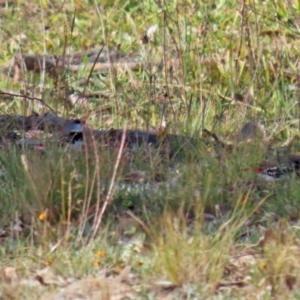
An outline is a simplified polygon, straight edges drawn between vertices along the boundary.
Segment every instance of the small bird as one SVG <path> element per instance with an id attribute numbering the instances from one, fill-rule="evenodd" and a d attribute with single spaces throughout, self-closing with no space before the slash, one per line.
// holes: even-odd
<path id="1" fill-rule="evenodd" d="M 293 174 L 300 176 L 300 155 L 291 154 L 286 157 L 286 158 L 284 163 L 278 163 L 268 160 L 263 161 L 259 165 L 255 170 L 259 175 L 261 177 L 267 181 L 277 181 L 285 179 L 289 177 Z"/>
<path id="2" fill-rule="evenodd" d="M 83 134 L 84 126 L 85 122 L 77 119 L 71 121 L 67 124 L 66 129 L 67 132 L 65 141 L 68 143 L 68 148 L 76 150 L 82 150 L 84 141 Z"/>
<path id="3" fill-rule="evenodd" d="M 80 133 L 80 132 L 82 133 L 85 123 L 85 122 L 78 119 L 74 119 L 76 120 L 67 121 L 69 122 L 66 125 L 66 129 L 70 134 L 75 133 Z"/>

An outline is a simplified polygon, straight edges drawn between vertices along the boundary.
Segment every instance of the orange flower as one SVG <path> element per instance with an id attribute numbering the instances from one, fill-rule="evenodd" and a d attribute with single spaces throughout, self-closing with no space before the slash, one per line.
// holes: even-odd
<path id="1" fill-rule="evenodd" d="M 100 258 L 104 257 L 105 255 L 105 251 L 100 250 L 100 251 L 97 252 L 96 256 Z"/>
<path id="2" fill-rule="evenodd" d="M 39 212 L 38 219 L 41 221 L 46 221 L 47 217 L 47 210 L 44 211 L 40 213 Z"/>
<path id="3" fill-rule="evenodd" d="M 93 265 L 96 267 L 100 265 L 101 263 L 101 261 L 97 259 L 93 261 Z"/>
<path id="4" fill-rule="evenodd" d="M 260 261 L 262 262 L 259 262 L 258 266 L 261 271 L 268 269 L 267 268 L 267 263 L 264 261 Z"/>
<path id="5" fill-rule="evenodd" d="M 53 264 L 54 260 L 54 258 L 47 258 L 45 261 L 46 265 L 51 266 Z"/>

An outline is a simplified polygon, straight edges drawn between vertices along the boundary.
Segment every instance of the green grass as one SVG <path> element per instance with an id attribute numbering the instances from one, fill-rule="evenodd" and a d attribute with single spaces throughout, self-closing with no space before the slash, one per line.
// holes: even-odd
<path id="1" fill-rule="evenodd" d="M 136 151 L 133 161 L 116 162 L 119 149 L 109 149 L 100 145 L 86 154 L 63 151 L 48 143 L 45 156 L 28 149 L 7 148 L 0 151 L 0 159 L 5 175 L 0 177 L 0 228 L 10 228 L 8 236 L 0 233 L 1 299 L 37 299 L 58 292 L 59 288 L 74 296 L 68 289 L 70 282 L 94 278 L 101 281 L 93 283 L 103 299 L 120 299 L 126 292 L 118 290 L 125 286 L 132 291 L 130 299 L 196 299 L 298 299 L 300 279 L 297 269 L 299 261 L 299 180 L 295 178 L 288 182 L 270 184 L 263 182 L 249 170 L 265 157 L 269 146 L 278 147 L 299 134 L 298 64 L 299 50 L 299 4 L 295 2 L 277 3 L 273 2 L 191 1 L 164 2 L 154 1 L 77 1 L 20 1 L 5 4 L 0 9 L 1 20 L 0 31 L 0 89 L 41 99 L 36 101 L 16 96 L 7 101 L 0 95 L 0 114 L 27 114 L 49 112 L 49 105 L 57 114 L 66 118 L 82 118 L 95 128 L 159 129 L 161 120 L 162 104 L 168 102 L 167 115 L 169 133 L 190 135 L 198 139 L 196 145 L 181 146 L 172 161 L 163 161 L 155 150 L 145 157 L 145 151 Z M 62 71 L 56 80 L 43 73 L 21 72 L 18 77 L 4 67 L 19 53 L 63 55 L 105 44 L 144 61 L 143 69 L 127 72 L 117 69 L 105 74 L 93 73 L 88 81 L 90 65 L 76 73 Z M 157 184 L 155 189 L 135 188 L 128 190 L 116 189 L 111 198 L 107 196 L 111 182 L 121 185 L 130 171 L 145 171 L 152 182 L 158 173 L 170 178 L 176 176 L 169 170 L 175 164 L 181 174 L 175 185 Z M 259 122 L 265 131 L 255 141 L 237 143 L 237 137 L 243 124 L 249 121 Z M 102 95 L 92 96 L 88 104 L 79 108 L 65 103 L 65 92 L 72 89 Z M 232 152 L 217 148 L 211 139 L 201 134 L 205 127 L 233 147 Z M 141 38 L 146 29 L 155 23 L 159 26 L 152 43 L 142 45 Z M 108 205 L 98 228 L 95 218 L 96 207 L 103 208 L 107 199 Z M 101 299 L 90 288 L 85 299 Z M 291 146 L 291 152 L 299 151 L 299 138 Z M 16 221 L 23 219 L 24 228 L 17 230 Z M 117 165 L 118 171 L 114 180 L 112 176 Z M 37 273 L 49 266 L 43 275 Z"/>

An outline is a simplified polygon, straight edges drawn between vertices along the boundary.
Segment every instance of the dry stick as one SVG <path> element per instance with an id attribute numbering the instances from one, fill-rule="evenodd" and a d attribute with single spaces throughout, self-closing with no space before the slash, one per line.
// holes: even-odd
<path id="1" fill-rule="evenodd" d="M 170 95 L 168 81 L 167 63 L 166 50 L 167 52 L 166 43 L 166 27 L 167 29 L 166 20 L 166 11 L 164 8 L 163 12 L 162 17 L 163 15 L 163 28 L 164 26 L 163 35 L 163 52 L 164 64 L 165 82 L 165 86 L 166 92 L 168 96 Z"/>
<path id="2" fill-rule="evenodd" d="M 298 106 L 298 134 L 300 134 L 300 98 L 299 85 L 297 86 L 297 90 Z M 299 72 L 298 69 L 297 67 L 297 69 L 297 77 Z"/>
<path id="3" fill-rule="evenodd" d="M 203 133 L 212 138 L 217 144 L 221 145 L 222 148 L 227 149 L 231 149 L 228 147 L 230 147 L 233 145 L 229 143 L 226 143 L 220 140 L 216 134 L 204 128 L 203 131 Z"/>
<path id="4" fill-rule="evenodd" d="M 184 103 L 186 111 L 187 117 L 186 122 L 188 122 L 189 114 L 189 107 L 187 97 L 186 87 L 185 72 L 185 67 L 183 59 L 182 50 L 180 43 L 178 47 L 178 43 L 175 43 L 176 50 L 179 55 L 179 59 L 181 71 L 181 82 L 182 93 L 184 97 Z M 176 22 L 175 21 L 175 25 L 177 28 L 177 32 L 179 36 L 179 41 L 180 39 L 180 28 L 178 18 Z M 179 5 L 176 5 L 176 13 L 178 17 L 179 13 L 178 9 Z"/>
<path id="5" fill-rule="evenodd" d="M 216 143 L 218 143 L 222 145 L 224 145 L 224 143 L 220 141 L 216 134 L 212 132 L 211 132 L 208 130 L 204 128 L 203 131 L 204 134 L 206 134 L 214 139 Z"/>
<path id="6" fill-rule="evenodd" d="M 96 219 L 93 226 L 93 230 L 92 234 L 89 239 L 88 242 L 96 236 L 99 230 L 101 222 L 103 218 L 103 216 L 108 206 L 112 201 L 112 198 L 114 194 L 114 186 L 116 179 L 118 170 L 120 165 L 124 150 L 126 141 L 127 128 L 126 124 L 125 127 L 123 131 L 121 142 L 118 154 L 110 184 L 108 192 L 104 203 L 101 209 L 100 214 L 95 216 Z"/>
<path id="7" fill-rule="evenodd" d="M 240 12 L 242 19 L 242 21 L 240 31 L 240 38 L 238 51 L 237 56 L 237 58 L 235 62 L 235 70 L 237 73 L 238 63 L 239 59 L 241 55 L 242 46 L 243 42 L 243 36 L 245 20 L 245 1 L 242 1 L 242 6 Z"/>
<path id="8" fill-rule="evenodd" d="M 298 134 L 300 134 L 300 100 L 299 89 L 298 91 L 298 97 L 297 95 L 298 99 Z"/>
<path id="9" fill-rule="evenodd" d="M 91 211 L 95 213 L 92 214 L 95 216 L 94 220 L 99 215 L 100 205 L 101 199 L 100 178 L 100 162 L 99 158 L 97 145 L 94 138 L 94 135 L 91 135 L 91 140 L 95 157 L 95 164 L 96 168 L 93 175 L 92 181 L 92 185 L 90 189 L 90 196 L 88 202 L 89 203 L 86 203 L 84 211 L 83 220 L 84 221 L 82 229 L 84 230 L 85 226 L 86 223 L 89 218 L 89 215 Z M 94 205 L 90 206 L 93 188 L 95 184 L 96 182 L 97 192 L 97 201 Z M 89 151 L 87 151 L 86 152 L 86 159 L 88 159 L 87 155 L 88 155 Z M 85 144 L 86 150 L 88 149 L 87 148 Z M 94 223 L 95 225 L 95 220 Z"/>
<path id="10" fill-rule="evenodd" d="M 240 101 L 236 101 L 234 98 L 228 97 L 225 96 L 218 92 L 218 96 L 224 100 L 230 102 L 231 102 L 232 105 L 236 104 L 242 106 L 247 107 L 245 108 L 250 108 L 261 112 L 262 110 L 261 108 L 245 103 Z"/>
<path id="11" fill-rule="evenodd" d="M 92 198 L 92 191 L 95 185 L 95 181 L 99 179 L 97 175 L 97 172 L 99 175 L 99 171 L 98 166 L 100 165 L 99 158 L 96 151 L 97 151 L 96 143 L 94 138 L 92 138 L 92 143 L 94 150 L 95 156 L 96 162 L 95 160 L 96 168 L 94 172 L 94 173 L 91 177 L 91 183 L 89 189 L 88 188 L 88 183 L 90 178 L 89 174 L 90 176 L 89 168 L 86 168 L 86 185 L 87 187 L 85 192 L 85 196 L 82 209 L 82 214 L 80 218 L 78 234 L 77 235 L 77 242 L 81 241 L 83 236 L 87 221 L 88 221 L 91 207 L 90 206 Z M 85 146 L 85 152 L 86 166 L 88 166 L 88 158 L 89 152 L 87 148 L 87 145 L 83 145 Z M 96 196 L 100 197 L 99 192 Z M 97 209 L 99 205 L 96 204 Z M 96 213 L 95 216 L 97 214 L 97 210 L 96 209 Z M 98 186 L 100 184 L 97 184 L 97 188 Z"/>
<path id="12" fill-rule="evenodd" d="M 76 14 L 77 13 L 76 8 L 75 8 L 73 16 L 70 30 L 71 34 L 71 38 L 73 35 L 74 30 L 75 26 Z"/>
<path id="13" fill-rule="evenodd" d="M 86 83 L 84 87 L 83 94 L 85 96 L 86 89 L 89 81 L 93 72 L 94 69 L 101 54 L 105 46 L 105 44 L 104 44 L 98 53 L 96 58 L 94 62 L 87 78 L 87 79 Z"/>
<path id="14" fill-rule="evenodd" d="M 47 107 L 49 109 L 56 115 L 56 114 L 55 110 L 45 103 L 41 98 L 31 97 L 26 95 L 16 94 L 8 92 L 4 92 L 0 91 L 0 95 L 6 95 L 15 97 L 28 98 L 30 100 L 38 101 L 43 105 Z"/>
<path id="15" fill-rule="evenodd" d="M 46 51 L 47 53 L 46 44 L 46 33 L 44 19 L 44 13 L 42 5 L 42 3 L 40 3 L 41 5 L 41 13 L 42 21 L 43 39 L 43 53 L 42 66 L 42 70 L 41 75 L 40 77 L 42 90 L 41 93 L 42 97 L 44 94 L 45 87 L 46 75 Z"/>
<path id="16" fill-rule="evenodd" d="M 58 75 L 57 80 L 61 80 L 61 82 L 57 82 L 57 86 L 58 90 L 57 89 L 58 94 L 60 94 L 61 84 L 63 84 L 63 91 L 64 95 L 63 94 L 64 100 L 67 94 L 69 89 L 69 85 L 66 81 L 65 75 L 63 71 L 61 69 L 59 73 L 58 71 Z M 63 48 L 62 59 L 63 69 L 65 65 L 66 51 L 68 43 L 68 30 L 66 22 L 64 22 L 64 41 Z M 64 113 L 67 109 L 68 111 L 67 105 L 64 105 L 63 107 L 63 111 Z M 58 108 L 58 103 L 56 100 L 56 108 Z M 66 103 L 65 101 L 64 103 Z M 57 61 L 58 63 L 58 60 Z"/>
<path id="17" fill-rule="evenodd" d="M 94 70 L 98 60 L 105 46 L 105 44 L 104 44 L 98 53 L 94 62 L 92 66 L 86 81 L 83 91 L 83 97 L 86 97 L 86 89 L 89 81 Z M 76 105 L 80 98 L 78 98 L 75 103 L 75 105 Z M 72 25 L 73 27 L 73 22 Z"/>

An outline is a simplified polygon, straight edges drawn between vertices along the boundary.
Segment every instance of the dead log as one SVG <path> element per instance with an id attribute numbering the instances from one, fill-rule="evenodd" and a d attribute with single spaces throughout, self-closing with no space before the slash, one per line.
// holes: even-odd
<path id="1" fill-rule="evenodd" d="M 33 55 L 25 54 L 17 55 L 14 60 L 14 66 L 20 69 L 24 69 L 38 73 L 44 70 L 51 76 L 55 78 L 57 77 L 60 70 L 65 69 L 75 72 L 79 71 L 80 69 L 87 68 L 89 71 L 92 67 L 95 72 L 107 73 L 112 68 L 119 68 L 123 70 L 138 70 L 141 66 L 141 62 L 139 58 L 130 56 L 118 51 L 101 47 L 97 47 L 81 52 L 77 52 L 67 55 Z"/>

